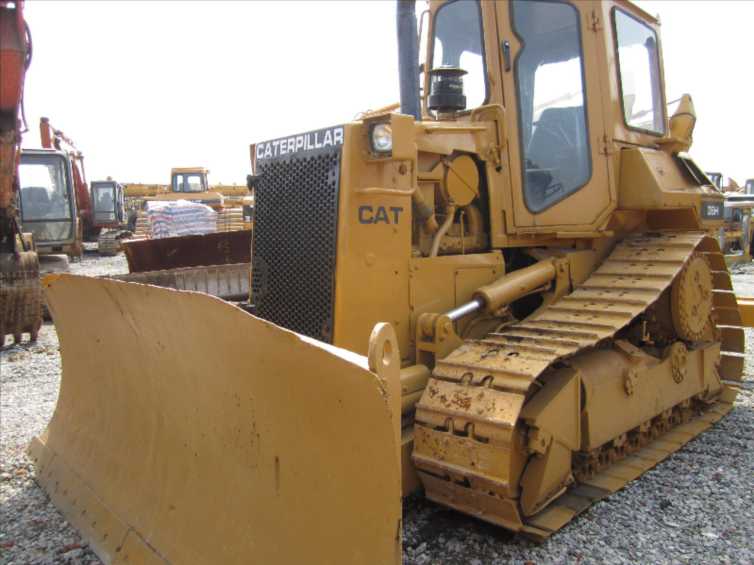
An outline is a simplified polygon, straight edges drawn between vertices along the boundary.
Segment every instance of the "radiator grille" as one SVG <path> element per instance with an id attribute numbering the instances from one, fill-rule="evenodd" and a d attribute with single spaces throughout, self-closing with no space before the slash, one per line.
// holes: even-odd
<path id="1" fill-rule="evenodd" d="M 255 190 L 255 200 L 252 257 L 252 294 L 256 315 L 288 329 L 328 343 L 332 342 L 340 160 L 340 147 L 329 151 L 260 162 L 256 173 L 262 177 Z"/>

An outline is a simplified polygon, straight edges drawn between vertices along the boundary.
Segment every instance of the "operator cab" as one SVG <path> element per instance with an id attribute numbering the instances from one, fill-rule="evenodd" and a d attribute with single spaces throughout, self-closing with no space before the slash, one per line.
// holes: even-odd
<path id="1" fill-rule="evenodd" d="M 125 205 L 123 187 L 115 181 L 111 180 L 93 181 L 91 184 L 91 193 L 94 211 L 94 222 L 95 226 L 100 227 L 117 226 L 123 224 L 125 219 Z"/>
<path id="2" fill-rule="evenodd" d="M 23 231 L 32 233 L 38 247 L 42 249 L 48 248 L 53 251 L 62 251 L 63 246 L 71 244 L 75 241 L 77 212 L 74 195 L 70 162 L 64 153 L 56 150 L 36 149 L 23 149 L 21 155 L 19 171 L 20 185 L 19 207 Z"/>
<path id="3" fill-rule="evenodd" d="M 456 122 L 455 129 L 474 122 L 496 121 L 505 146 L 495 157 L 499 162 L 477 160 L 478 165 L 485 168 L 492 201 L 506 203 L 505 218 L 489 217 L 494 242 L 504 243 L 508 237 L 558 236 L 606 233 L 617 209 L 630 210 L 636 223 L 641 215 L 662 208 L 684 208 L 689 222 L 712 221 L 723 215 L 720 195 L 704 188 L 706 179 L 687 154 L 695 119 L 691 97 L 684 97 L 672 119 L 667 116 L 658 21 L 635 5 L 620 0 L 599 3 L 514 0 L 508 3 L 476 2 L 453 0 L 430 6 L 422 114 L 432 121 Z M 640 170 L 653 180 L 638 191 L 628 171 Z M 719 216 L 707 215 L 708 210 L 719 212 Z M 708 199 L 702 207 L 701 195 Z M 660 168 L 665 176 L 654 174 Z"/>
<path id="4" fill-rule="evenodd" d="M 171 175 L 171 191 L 175 193 L 199 193 L 208 191 L 207 170 L 198 168 L 194 169 L 173 169 Z"/>

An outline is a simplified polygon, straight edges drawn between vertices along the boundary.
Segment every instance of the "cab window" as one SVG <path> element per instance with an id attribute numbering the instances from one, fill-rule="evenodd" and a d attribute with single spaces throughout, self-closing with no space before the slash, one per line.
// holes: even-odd
<path id="1" fill-rule="evenodd" d="M 464 91 L 467 101 L 467 108 L 473 108 L 483 105 L 487 99 L 487 90 L 481 18 L 479 3 L 474 0 L 455 0 L 441 6 L 436 13 L 434 23 L 434 33 L 432 63 L 432 68 L 447 67 L 458 67 L 468 72 L 464 77 Z"/>
<path id="2" fill-rule="evenodd" d="M 19 170 L 22 221 L 57 220 L 68 220 L 72 218 L 71 196 L 65 169 L 65 161 L 59 155 L 38 155 L 22 154 Z"/>
<path id="3" fill-rule="evenodd" d="M 95 199 L 95 210 L 102 212 L 114 212 L 115 203 L 114 186 L 105 184 L 94 185 Z"/>
<path id="4" fill-rule="evenodd" d="M 652 28 L 625 12 L 615 9 L 613 13 L 613 22 L 617 48 L 619 80 L 621 89 L 621 99 L 625 123 L 628 127 L 660 135 L 664 134 L 665 127 L 660 77 L 657 36 Z"/>
<path id="5" fill-rule="evenodd" d="M 524 198 L 527 208 L 534 213 L 541 212 L 575 192 L 590 180 L 592 167 L 585 105 L 584 72 L 578 10 L 570 4 L 533 0 L 515 0 L 511 5 L 513 28 L 522 45 L 515 63 L 522 159 Z"/>
<path id="6" fill-rule="evenodd" d="M 206 191 L 203 175 L 192 173 L 178 173 L 173 176 L 173 192 L 196 193 Z"/>

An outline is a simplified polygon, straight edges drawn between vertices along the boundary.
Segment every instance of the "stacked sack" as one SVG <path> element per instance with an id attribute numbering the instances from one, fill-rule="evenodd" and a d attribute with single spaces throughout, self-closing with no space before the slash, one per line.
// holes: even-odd
<path id="1" fill-rule="evenodd" d="M 181 200 L 176 201 L 159 202 L 151 201 L 147 203 L 147 215 L 152 238 L 156 239 L 168 237 L 177 237 L 189 235 L 199 235 L 217 232 L 217 214 L 213 209 L 203 204 Z"/>

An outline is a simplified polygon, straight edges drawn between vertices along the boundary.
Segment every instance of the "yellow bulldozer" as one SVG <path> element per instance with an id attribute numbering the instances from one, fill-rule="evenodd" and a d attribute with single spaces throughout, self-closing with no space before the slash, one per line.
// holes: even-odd
<path id="1" fill-rule="evenodd" d="M 434 502 L 536 539 L 546 539 L 595 502 L 625 486 L 731 411 L 744 361 L 745 333 L 724 258 L 710 230 L 722 226 L 723 198 L 688 154 L 695 122 L 692 100 L 685 95 L 675 115 L 667 117 L 658 21 L 628 1 L 529 2 L 430 1 L 421 90 L 415 3 L 397 2 L 401 112 L 373 112 L 360 120 L 251 145 L 255 202 L 249 311 L 203 294 L 61 274 L 43 281 L 62 346 L 63 375 L 57 407 L 47 431 L 30 445 L 40 484 L 106 563 L 395 563 L 401 560 L 401 497 L 420 489 Z"/>

